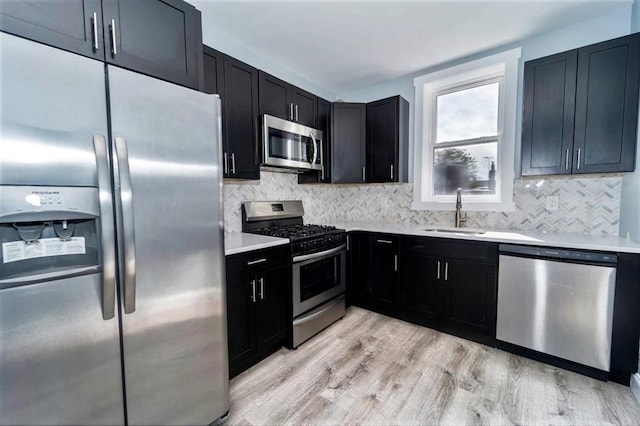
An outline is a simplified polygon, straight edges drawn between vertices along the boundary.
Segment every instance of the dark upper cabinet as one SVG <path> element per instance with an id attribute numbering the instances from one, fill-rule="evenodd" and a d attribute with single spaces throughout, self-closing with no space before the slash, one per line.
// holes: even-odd
<path id="1" fill-rule="evenodd" d="M 224 54 L 205 45 L 203 45 L 203 92 L 211 94 L 218 94 L 223 99 L 224 77 Z"/>
<path id="2" fill-rule="evenodd" d="M 408 182 L 407 158 L 408 146 L 409 103 L 399 95 L 366 104 L 366 182 Z"/>
<path id="3" fill-rule="evenodd" d="M 321 98 L 317 98 L 317 127 L 323 134 L 321 153 L 323 160 L 324 169 L 320 172 L 315 171 L 298 174 L 298 183 L 331 183 L 331 103 L 328 101 Z"/>
<path id="4" fill-rule="evenodd" d="M 333 183 L 362 183 L 366 181 L 365 173 L 366 159 L 366 103 L 349 103 L 337 102 L 332 104 L 332 112 L 331 117 L 332 123 L 331 146 L 331 177 Z"/>
<path id="5" fill-rule="evenodd" d="M 0 7 L 0 30 L 85 56 L 92 57 L 100 60 L 104 59 L 104 47 L 102 22 L 102 8 L 100 0 L 61 0 L 57 1 L 3 1 Z"/>
<path id="6" fill-rule="evenodd" d="M 525 63 L 522 150 L 522 175 L 619 172 L 634 171 L 638 116 L 638 97 L 640 77 L 640 32 L 632 35 L 600 43 Z"/>
<path id="7" fill-rule="evenodd" d="M 259 71 L 259 85 L 260 95 L 259 97 L 260 115 L 266 114 L 292 121 L 311 127 L 316 128 L 317 124 L 317 97 L 314 95 L 275 77 L 265 72 Z"/>
<path id="8" fill-rule="evenodd" d="M 205 92 L 220 94 L 222 106 L 222 120 L 223 172 L 225 178 L 246 179 L 259 179 L 260 154 L 258 132 L 258 114 L 257 69 L 204 45 L 204 64 L 203 71 Z"/>
<path id="9" fill-rule="evenodd" d="M 223 119 L 223 165 L 225 177 L 239 179 L 259 179 L 260 175 L 261 151 L 259 147 L 258 128 L 258 74 L 257 69 L 226 55 L 224 55 L 224 84 L 222 101 Z"/>
<path id="10" fill-rule="evenodd" d="M 578 56 L 574 145 L 575 159 L 573 173 L 592 173 L 633 171 L 634 167 L 637 138 L 638 109 L 640 73 L 640 32 L 633 35 L 578 49 Z"/>
<path id="11" fill-rule="evenodd" d="M 522 175 L 571 174 L 573 145 L 576 77 L 577 51 L 575 50 L 527 62 L 524 73 L 524 95 L 522 143 Z"/>
<path id="12" fill-rule="evenodd" d="M 192 5 L 180 0 L 60 0 L 56 1 L 27 1 L 3 2 L 0 14 L 0 29 L 27 38 L 59 48 L 90 57 L 191 88 L 199 89 L 201 85 L 202 53 L 201 14 Z"/>

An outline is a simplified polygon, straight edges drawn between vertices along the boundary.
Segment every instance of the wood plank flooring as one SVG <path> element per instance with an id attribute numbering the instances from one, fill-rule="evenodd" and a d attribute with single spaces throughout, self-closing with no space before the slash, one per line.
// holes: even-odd
<path id="1" fill-rule="evenodd" d="M 294 351 L 283 349 L 232 380 L 230 388 L 231 403 L 228 424 L 272 425 L 277 424 L 312 424 L 322 425 L 355 424 L 381 425 L 394 424 L 451 424 L 598 425 L 611 424 L 640 425 L 640 406 L 628 388 L 614 383 L 603 382 L 482 345 L 361 309 L 351 307 L 344 318 Z"/>

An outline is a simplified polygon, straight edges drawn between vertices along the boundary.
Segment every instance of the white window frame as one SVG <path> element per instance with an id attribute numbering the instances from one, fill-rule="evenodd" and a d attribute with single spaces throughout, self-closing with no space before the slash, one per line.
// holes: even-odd
<path id="1" fill-rule="evenodd" d="M 515 211 L 513 199 L 514 157 L 516 138 L 516 122 L 518 71 L 521 49 L 517 48 L 439 71 L 414 78 L 416 114 L 414 157 L 414 193 L 412 210 L 455 210 L 455 195 L 434 195 L 433 174 L 433 159 L 434 147 L 446 147 L 447 143 L 436 144 L 436 100 L 438 95 L 486 84 L 493 80 L 499 82 L 498 131 L 498 147 L 496 163 L 496 195 L 463 195 L 463 209 L 471 211 Z"/>

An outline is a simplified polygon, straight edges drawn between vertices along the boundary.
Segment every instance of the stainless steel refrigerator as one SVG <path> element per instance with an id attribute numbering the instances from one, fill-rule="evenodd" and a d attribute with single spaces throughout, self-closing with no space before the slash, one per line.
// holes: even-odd
<path id="1" fill-rule="evenodd" d="M 0 33 L 0 244 L 0 424 L 183 424 L 209 424 L 224 416 L 229 407 L 223 239 L 222 186 L 219 98 L 104 64 L 94 60 Z"/>

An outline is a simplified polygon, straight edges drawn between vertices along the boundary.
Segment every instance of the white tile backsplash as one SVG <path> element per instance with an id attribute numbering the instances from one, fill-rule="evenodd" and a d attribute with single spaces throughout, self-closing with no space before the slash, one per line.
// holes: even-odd
<path id="1" fill-rule="evenodd" d="M 415 211 L 410 208 L 413 195 L 413 184 L 321 185 L 298 185 L 296 174 L 266 172 L 262 171 L 260 181 L 250 183 L 225 181 L 224 188 L 225 232 L 241 232 L 241 202 L 246 201 L 302 199 L 305 207 L 305 223 L 330 223 L 337 220 L 378 221 L 438 225 L 453 225 L 453 211 Z M 545 230 L 553 232 L 571 232 L 593 234 L 617 235 L 620 212 L 621 175 L 602 175 L 585 177 L 545 177 L 537 179 L 518 179 L 514 181 L 514 200 L 516 207 L 515 212 L 468 212 L 467 226 L 519 230 Z M 546 211 L 546 198 L 549 194 L 559 196 L 559 209 L 552 212 Z"/>

